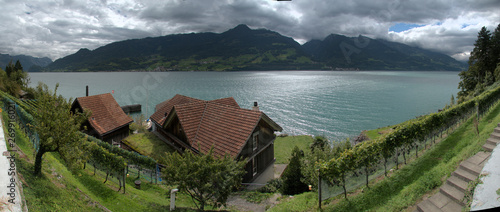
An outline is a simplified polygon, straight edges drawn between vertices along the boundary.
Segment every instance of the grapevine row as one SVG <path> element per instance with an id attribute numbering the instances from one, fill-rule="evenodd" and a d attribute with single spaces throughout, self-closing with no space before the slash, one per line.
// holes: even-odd
<path id="1" fill-rule="evenodd" d="M 390 132 L 385 134 L 377 139 L 366 141 L 346 150 L 340 154 L 326 162 L 322 163 L 320 169 L 320 174 L 332 183 L 338 186 L 342 186 L 346 193 L 346 180 L 349 174 L 358 170 L 363 170 L 366 175 L 366 183 L 368 187 L 368 176 L 373 167 L 377 165 L 381 160 L 384 165 L 387 174 L 386 164 L 389 159 L 395 155 L 397 157 L 401 152 L 406 161 L 405 155 L 411 148 L 417 147 L 416 153 L 418 153 L 418 145 L 424 143 L 431 138 L 433 139 L 438 136 L 451 127 L 468 118 L 477 113 L 478 117 L 486 113 L 500 98 L 500 86 L 478 96 L 470 100 L 446 109 L 440 112 L 431 114 L 408 121 L 397 126 Z"/>

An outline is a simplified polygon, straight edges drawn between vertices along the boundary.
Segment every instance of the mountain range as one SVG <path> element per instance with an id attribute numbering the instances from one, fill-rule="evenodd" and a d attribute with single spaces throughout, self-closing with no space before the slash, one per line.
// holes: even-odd
<path id="1" fill-rule="evenodd" d="M 137 70 L 160 71 L 225 71 L 248 70 L 412 70 L 466 70 L 466 64 L 458 61 L 444 54 L 381 39 L 374 39 L 362 36 L 350 37 L 332 34 L 322 40 L 313 40 L 301 45 L 291 38 L 267 29 L 251 29 L 245 25 L 239 25 L 234 28 L 222 33 L 202 33 L 176 34 L 159 37 L 127 40 L 112 43 L 98 48 L 94 50 L 82 49 L 75 53 L 59 59 L 45 67 L 44 71 L 116 71 Z"/>
<path id="2" fill-rule="evenodd" d="M 30 56 L 22 55 L 18 55 L 12 56 L 8 54 L 0 54 L 0 68 L 5 69 L 6 65 L 7 66 L 11 60 L 14 65 L 18 59 L 22 65 L 24 70 L 26 71 L 33 72 L 40 71 L 45 67 L 53 62 L 52 60 L 46 57 L 42 58 L 39 58 Z"/>

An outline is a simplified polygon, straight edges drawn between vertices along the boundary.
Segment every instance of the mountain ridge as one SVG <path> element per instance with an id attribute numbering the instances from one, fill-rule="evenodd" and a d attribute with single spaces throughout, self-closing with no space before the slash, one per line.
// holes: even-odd
<path id="1" fill-rule="evenodd" d="M 40 71 L 45 67 L 54 61 L 46 57 L 40 58 L 31 56 L 23 55 L 16 55 L 12 56 L 8 54 L 1 54 L 0 52 L 0 68 L 4 69 L 8 64 L 11 60 L 14 65 L 18 59 L 22 65 L 24 70 L 26 71 L 33 72 Z"/>
<path id="2" fill-rule="evenodd" d="M 46 67 L 45 71 L 120 71 L 135 70 L 158 71 L 226 71 L 251 70 L 368 70 L 465 70 L 466 65 L 446 55 L 415 47 L 379 39 L 374 39 L 362 36 L 354 37 L 332 34 L 321 40 L 313 40 L 301 45 L 292 38 L 267 29 L 250 29 L 247 25 L 241 24 L 233 28 L 221 33 L 208 32 L 183 34 L 174 34 L 158 37 L 151 37 L 114 42 L 97 48 L 93 50 L 81 49 L 75 53 L 62 58 L 58 59 Z"/>

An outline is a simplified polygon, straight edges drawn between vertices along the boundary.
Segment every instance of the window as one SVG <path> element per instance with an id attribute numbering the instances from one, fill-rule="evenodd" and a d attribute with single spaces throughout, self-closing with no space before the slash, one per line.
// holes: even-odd
<path id="1" fill-rule="evenodd" d="M 258 132 L 256 133 L 254 133 L 253 136 L 253 149 L 255 152 L 258 148 L 259 143 L 258 140 L 258 134 L 259 136 Z"/>
<path id="2" fill-rule="evenodd" d="M 257 163 L 256 158 L 253 158 L 252 161 L 252 165 L 253 175 L 254 177 L 257 173 Z"/>

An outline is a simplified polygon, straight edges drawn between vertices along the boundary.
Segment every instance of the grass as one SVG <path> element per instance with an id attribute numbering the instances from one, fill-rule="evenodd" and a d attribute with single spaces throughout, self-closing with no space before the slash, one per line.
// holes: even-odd
<path id="1" fill-rule="evenodd" d="M 345 211 L 362 211 L 366 210 L 385 211 L 401 211 L 416 204 L 421 199 L 423 195 L 441 186 L 444 181 L 458 166 L 460 162 L 470 157 L 479 151 L 484 143 L 498 123 L 500 122 L 500 104 L 493 109 L 488 116 L 483 117 L 480 122 L 480 132 L 479 137 L 475 132 L 472 119 L 470 119 L 442 141 L 429 150 L 422 156 L 393 174 L 391 177 L 385 179 L 372 187 L 363 193 L 352 197 L 347 200 L 344 199 L 336 204 L 329 205 L 326 210 Z"/>
<path id="2" fill-rule="evenodd" d="M 315 207 L 317 207 L 318 203 L 318 196 L 316 192 L 306 192 L 301 194 L 289 197 L 284 197 L 281 201 L 278 207 L 273 207 L 269 209 L 269 211 L 274 212 L 279 212 L 284 211 L 282 212 L 299 211 L 310 211 Z"/>
<path id="3" fill-rule="evenodd" d="M 447 137 L 440 142 L 434 145 L 418 158 L 414 158 L 414 154 L 411 162 L 391 174 L 388 178 L 384 178 L 376 183 L 372 182 L 369 189 L 363 186 L 357 190 L 350 193 L 347 200 L 340 195 L 326 202 L 323 207 L 323 211 L 391 211 L 414 210 L 413 206 L 417 204 L 424 196 L 437 192 L 437 190 L 458 166 L 460 162 L 472 156 L 481 150 L 481 147 L 500 121 L 500 104 L 498 104 L 485 116 L 479 121 L 479 135 L 476 134 L 472 118 L 465 122 Z M 302 194 L 312 199 L 308 201 L 301 199 L 302 195 L 298 195 L 291 199 L 284 201 L 270 210 L 273 211 L 310 211 L 318 209 L 317 202 L 317 195 L 308 193 Z M 372 131 L 378 134 L 379 131 L 387 130 L 382 128 Z"/>
<path id="4" fill-rule="evenodd" d="M 377 139 L 378 138 L 383 134 L 390 131 L 391 130 L 393 126 L 386 126 L 388 127 L 384 127 L 372 130 L 365 131 L 366 136 L 370 139 L 373 140 Z"/>
<path id="5" fill-rule="evenodd" d="M 34 150 L 31 143 L 25 135 L 16 127 L 16 143 L 20 149 L 27 156 L 18 156 L 16 162 L 19 180 L 23 183 L 23 195 L 30 211 L 102 211 L 106 208 L 112 211 L 168 211 L 170 202 L 169 196 L 170 191 L 173 187 L 166 185 L 152 184 L 147 182 L 143 182 L 140 189 L 134 188 L 135 177 L 131 177 L 127 178 L 126 193 L 118 192 L 118 179 L 110 177 L 106 183 L 103 183 L 105 178 L 105 173 L 101 171 L 97 171 L 96 175 L 93 175 L 93 168 L 89 163 L 85 169 L 72 172 L 66 168 L 65 163 L 60 157 L 58 153 L 46 153 L 43 158 L 42 171 L 42 176 L 33 176 L 34 162 L 33 158 Z M 176 204 L 180 211 L 194 211 L 195 206 L 190 197 L 183 193 L 178 193 L 176 200 Z M 3 120 L 7 120 L 5 114 L 2 112 Z"/>
<path id="6" fill-rule="evenodd" d="M 160 161 L 163 156 L 166 152 L 174 152 L 175 150 L 167 144 L 160 140 L 157 136 L 150 132 L 141 133 L 130 135 L 122 142 L 129 146 L 136 151 L 143 155 L 151 157 L 158 161 Z"/>
<path id="7" fill-rule="evenodd" d="M 297 146 L 302 150 L 307 151 L 305 152 L 310 151 L 309 145 L 310 146 L 313 142 L 313 137 L 308 135 L 302 135 L 298 136 L 295 136 L 277 137 L 274 143 L 274 149 L 276 161 L 275 163 L 278 164 L 288 164 L 292 151 L 295 146 Z"/>

